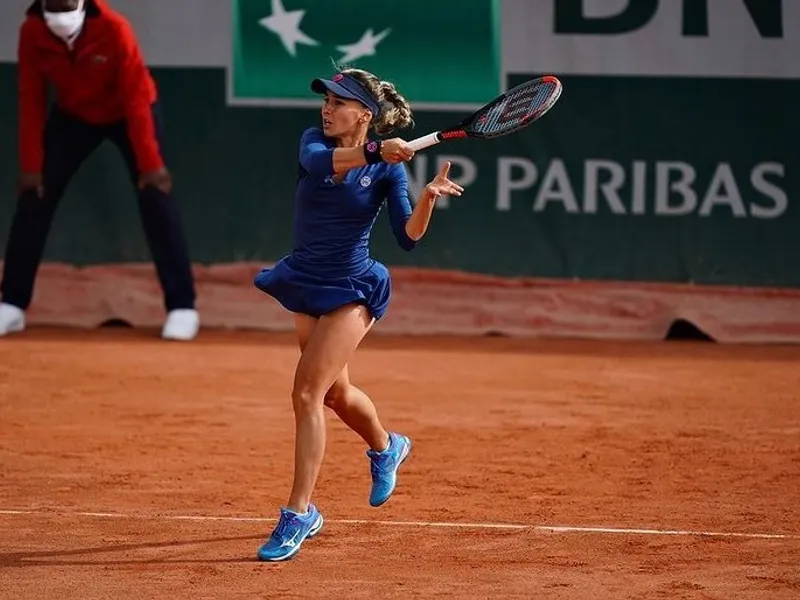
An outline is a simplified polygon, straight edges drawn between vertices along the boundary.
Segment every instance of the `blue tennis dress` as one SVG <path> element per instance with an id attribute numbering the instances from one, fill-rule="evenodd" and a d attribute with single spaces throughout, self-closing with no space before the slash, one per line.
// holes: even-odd
<path id="1" fill-rule="evenodd" d="M 365 305 L 376 320 L 381 319 L 387 310 L 391 294 L 391 278 L 386 266 L 371 258 L 369 251 L 370 233 L 385 202 L 393 232 L 401 248 L 411 251 L 417 243 L 405 233 L 405 225 L 412 213 L 407 174 L 403 166 L 380 163 L 350 170 L 340 184 L 333 180 L 333 151 L 336 147 L 333 139 L 327 138 L 319 128 L 309 128 L 301 136 L 299 156 L 299 170 L 295 198 L 294 227 L 294 245 L 291 253 L 281 258 L 273 267 L 262 269 L 254 279 L 255 287 L 274 298 L 289 311 L 317 318 L 351 302 Z"/>

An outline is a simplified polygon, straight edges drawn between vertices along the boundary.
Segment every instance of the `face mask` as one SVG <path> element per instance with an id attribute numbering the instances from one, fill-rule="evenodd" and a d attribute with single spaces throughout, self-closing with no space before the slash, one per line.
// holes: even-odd
<path id="1" fill-rule="evenodd" d="M 76 10 L 65 12 L 57 12 L 43 11 L 45 21 L 49 29 L 57 36 L 66 41 L 70 40 L 74 36 L 80 31 L 84 23 L 85 13 L 83 6 L 83 1 Z"/>

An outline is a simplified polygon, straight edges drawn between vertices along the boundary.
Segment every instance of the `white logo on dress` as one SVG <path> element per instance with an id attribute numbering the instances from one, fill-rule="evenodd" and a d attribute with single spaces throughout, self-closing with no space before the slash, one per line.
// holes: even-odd
<path id="1" fill-rule="evenodd" d="M 372 181 L 370 177 L 368 176 L 363 176 L 360 180 L 360 185 L 365 188 L 370 186 L 368 185 L 370 185 Z"/>

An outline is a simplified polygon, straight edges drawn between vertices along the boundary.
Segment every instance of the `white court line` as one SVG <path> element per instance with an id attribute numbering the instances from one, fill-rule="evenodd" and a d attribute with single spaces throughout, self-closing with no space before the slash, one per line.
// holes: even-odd
<path id="1" fill-rule="evenodd" d="M 800 535 L 769 533 L 720 532 L 710 531 L 599 527 L 565 526 L 489 523 L 398 521 L 352 519 L 326 520 L 329 523 L 352 525 L 374 525 L 415 528 L 433 528 L 478 529 L 529 531 L 549 533 L 587 533 L 591 534 L 708 537 L 758 539 L 780 539 L 793 540 L 800 539 Z M 180 521 L 265 522 L 276 522 L 277 518 L 197 515 L 146 515 L 100 512 L 79 512 L 36 510 L 0 510 L 0 515 L 17 516 L 30 515 L 64 517 L 89 517 L 114 519 Z"/>

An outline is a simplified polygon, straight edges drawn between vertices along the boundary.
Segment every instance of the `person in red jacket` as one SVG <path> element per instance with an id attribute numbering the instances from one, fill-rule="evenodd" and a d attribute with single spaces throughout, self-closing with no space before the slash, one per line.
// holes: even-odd
<path id="1" fill-rule="evenodd" d="M 172 182 L 161 151 L 162 122 L 156 85 L 146 65 L 130 23 L 101 0 L 36 0 L 29 8 L 20 29 L 18 50 L 19 156 L 21 171 L 17 204 L 5 250 L 0 309 L 0 335 L 25 328 L 25 312 L 31 303 L 34 282 L 55 210 L 67 186 L 85 159 L 106 139 L 116 145 L 126 163 L 136 190 L 144 231 L 163 292 L 167 317 L 162 330 L 163 338 L 186 340 L 196 337 L 200 319 L 195 307 L 194 281 L 178 205 L 171 194 Z M 48 83 L 55 91 L 55 101 L 48 115 L 46 93 Z"/>

